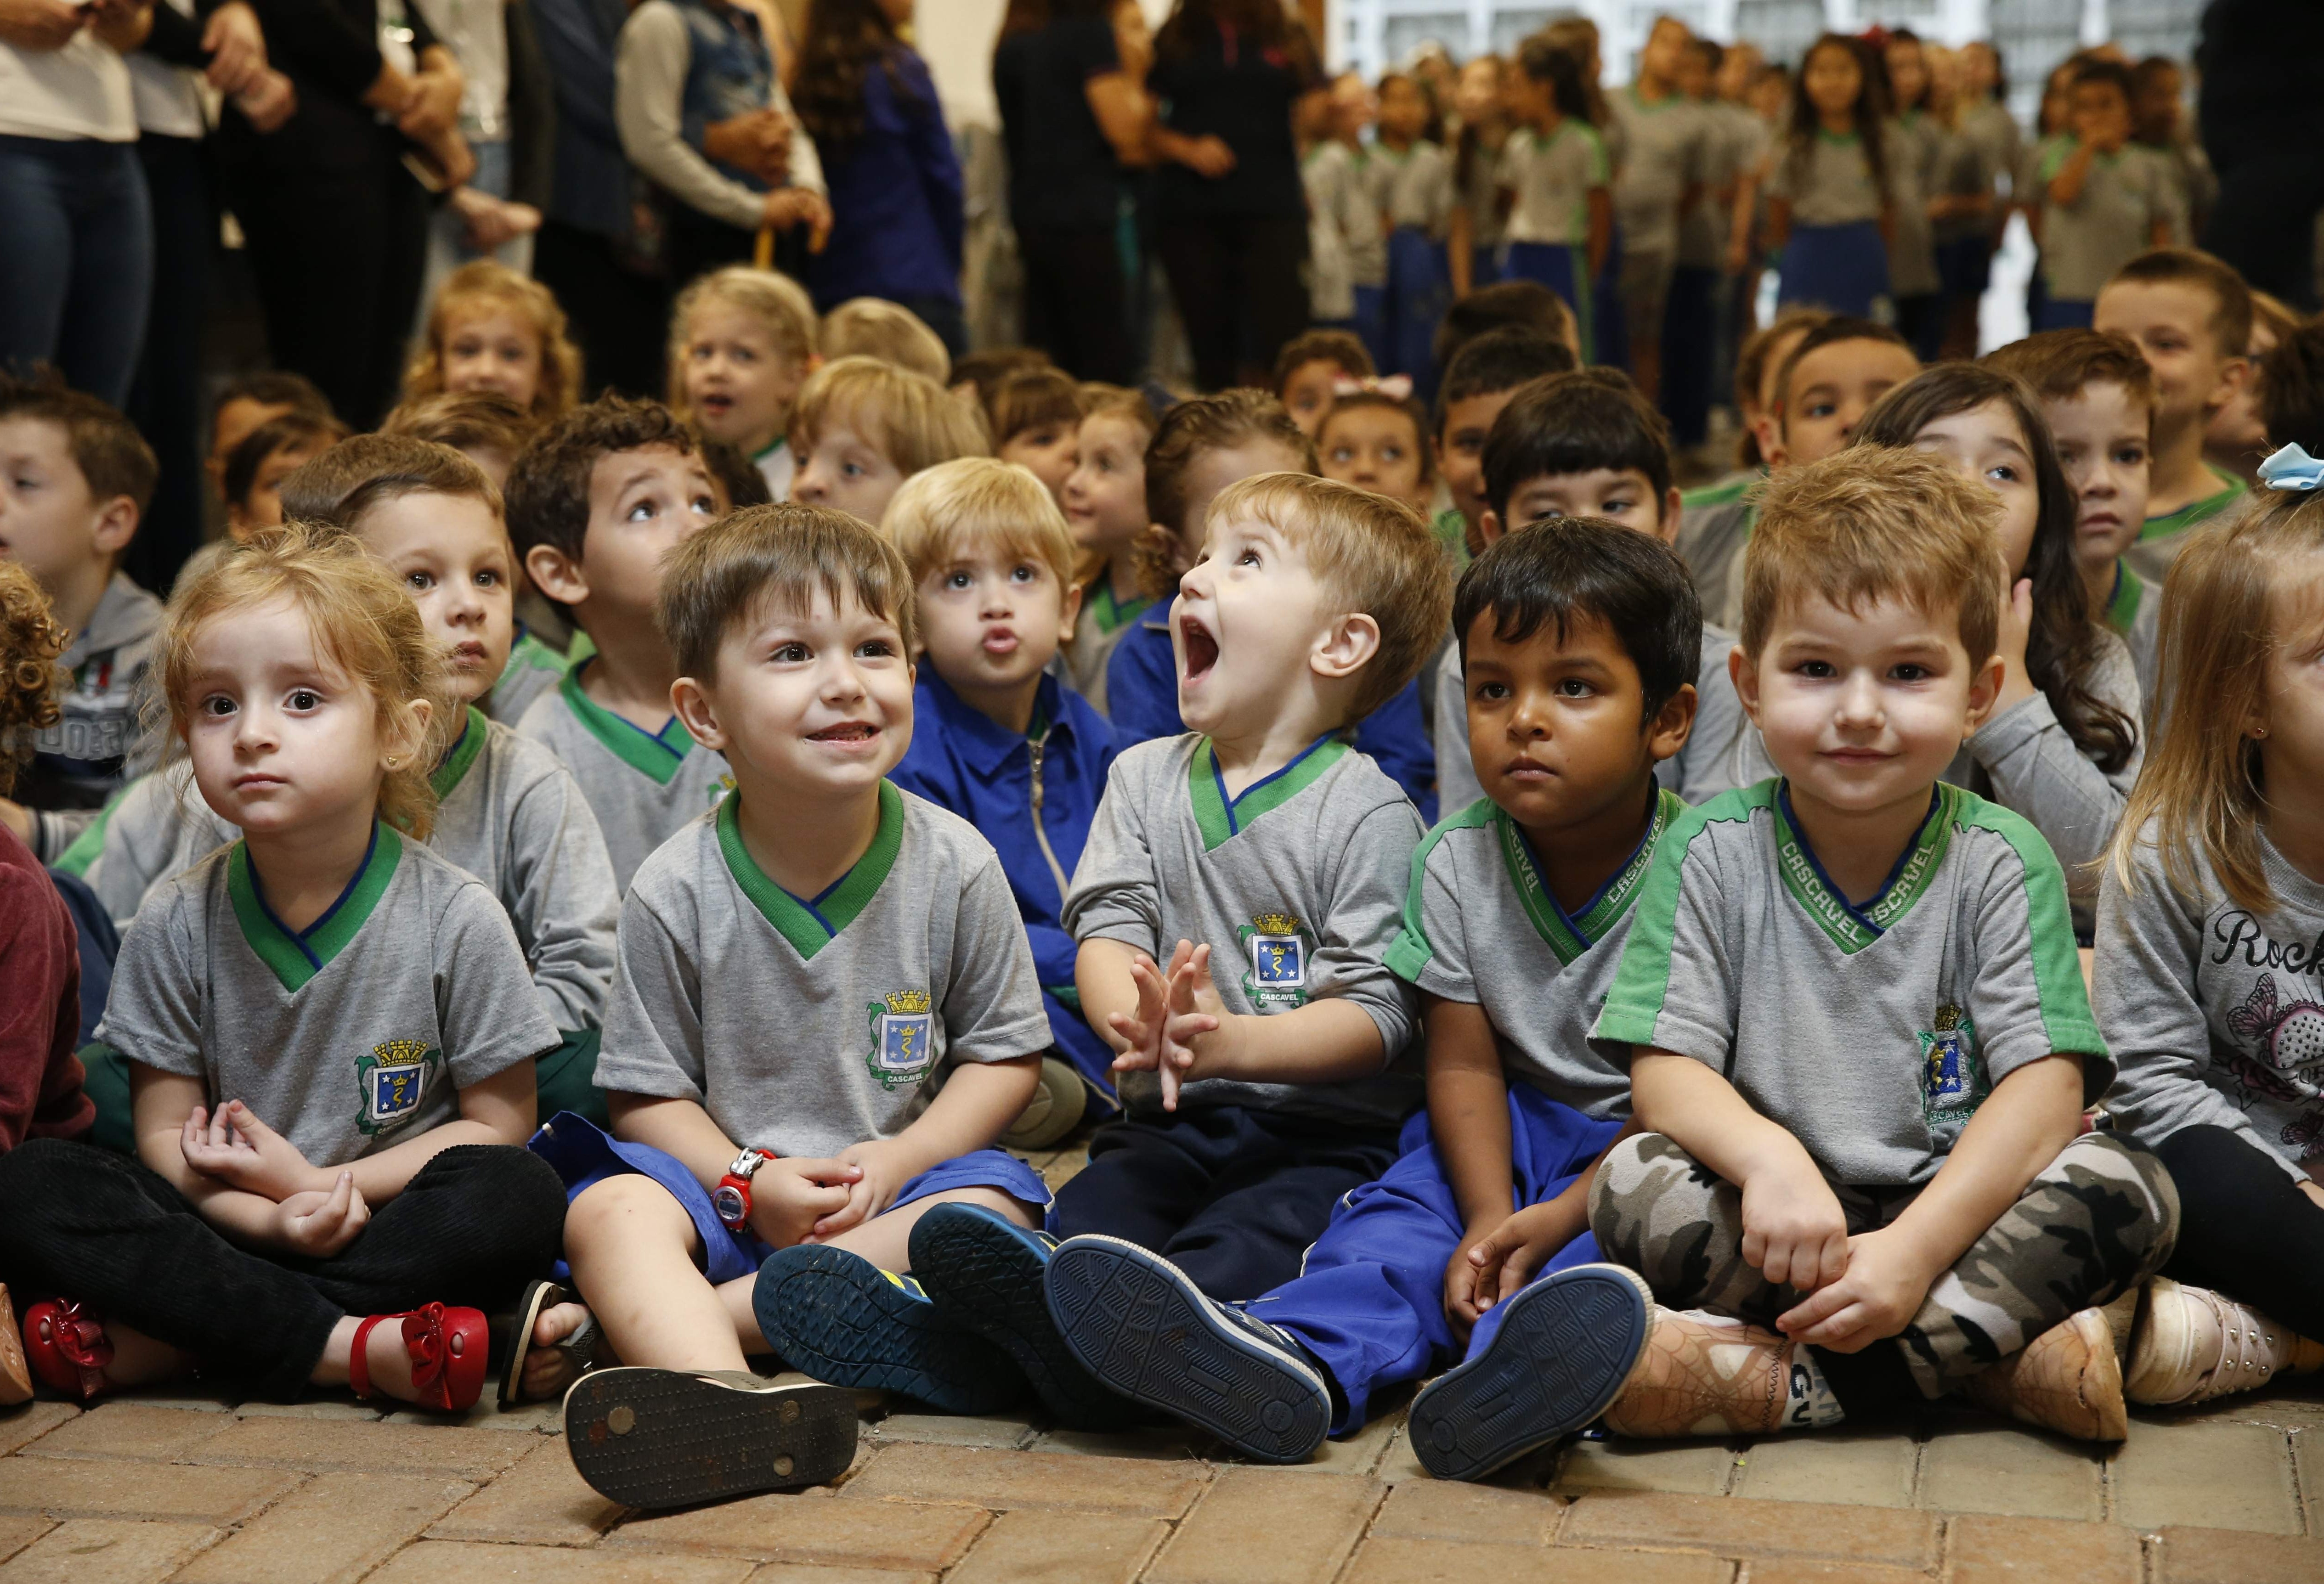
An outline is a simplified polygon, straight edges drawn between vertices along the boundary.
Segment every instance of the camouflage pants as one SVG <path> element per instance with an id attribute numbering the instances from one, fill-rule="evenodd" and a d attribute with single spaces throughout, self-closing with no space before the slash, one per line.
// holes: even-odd
<path id="1" fill-rule="evenodd" d="M 1921 1391 L 1933 1399 L 1950 1384 L 2021 1349 L 2039 1334 L 2082 1308 L 2104 1304 L 2144 1280 L 2168 1258 L 2178 1233 L 2179 1199 L 2168 1173 L 2151 1153 L 2114 1135 L 2092 1133 L 2079 1137 L 2029 1183 L 2022 1196 L 1931 1286 L 1922 1305 L 1897 1340 Z M 1798 1292 L 1769 1284 L 1742 1256 L 1741 1193 L 1661 1134 L 1642 1134 L 1618 1143 L 1599 1171 L 1591 1199 L 1591 1223 L 1604 1257 L 1644 1275 L 1658 1301 L 1674 1308 L 1705 1310 L 1766 1326 L 1800 1299 Z M 1851 1236 L 1893 1224 L 1921 1191 L 1834 1185 Z"/>

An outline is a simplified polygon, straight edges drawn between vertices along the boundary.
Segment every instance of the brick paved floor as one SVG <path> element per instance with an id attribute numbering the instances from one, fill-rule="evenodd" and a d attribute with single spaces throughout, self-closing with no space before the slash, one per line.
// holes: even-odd
<path id="1" fill-rule="evenodd" d="M 954 1419 L 867 1406 L 860 1456 L 838 1487 L 645 1518 L 602 1502 L 572 1474 L 550 1405 L 446 1423 L 327 1396 L 290 1406 L 233 1404 L 193 1391 L 110 1400 L 86 1413 L 47 1400 L 0 1416 L 0 1584 L 1902 1584 L 1907 1580 L 2172 1584 L 2324 1584 L 2324 1386 L 2304 1386 L 2181 1415 L 2136 1415 L 2129 1441 L 2111 1455 L 1951 1410 L 1811 1439 L 1632 1448 L 1583 1441 L 1472 1487 L 1430 1480 L 1406 1446 L 1399 1410 L 1296 1470 L 1242 1467 L 1190 1435 L 1094 1436 L 1053 1432 L 1033 1418 Z M 1055 1156 L 1039 1163 L 1059 1178 L 1077 1162 Z"/>

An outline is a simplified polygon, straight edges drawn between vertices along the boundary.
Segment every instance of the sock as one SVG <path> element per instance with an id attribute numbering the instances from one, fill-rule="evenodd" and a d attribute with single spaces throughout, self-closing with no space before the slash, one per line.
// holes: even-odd
<path id="1" fill-rule="evenodd" d="M 1794 1347 L 1786 1393 L 1786 1401 L 1780 1428 L 1785 1430 L 1828 1428 L 1842 1422 L 1846 1415 L 1841 1400 L 1833 1390 L 1815 1350 L 1803 1344 Z"/>
<path id="2" fill-rule="evenodd" d="M 1841 1411 L 1862 1417 L 1923 1400 L 1900 1348 L 1886 1342 L 1877 1342 L 1855 1353 L 1843 1353 L 1801 1345 L 1795 1351 L 1794 1377 L 1796 1382 L 1801 1360 L 1814 1368 L 1837 1414 Z"/>

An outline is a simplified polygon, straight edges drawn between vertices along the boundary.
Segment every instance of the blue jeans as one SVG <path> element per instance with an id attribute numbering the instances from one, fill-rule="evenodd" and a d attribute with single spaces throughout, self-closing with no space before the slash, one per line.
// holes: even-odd
<path id="1" fill-rule="evenodd" d="M 134 144 L 0 135 L 0 365 L 25 374 L 39 362 L 56 364 L 70 385 L 118 406 L 125 402 L 142 345 L 152 284 L 154 247 L 146 186 Z"/>

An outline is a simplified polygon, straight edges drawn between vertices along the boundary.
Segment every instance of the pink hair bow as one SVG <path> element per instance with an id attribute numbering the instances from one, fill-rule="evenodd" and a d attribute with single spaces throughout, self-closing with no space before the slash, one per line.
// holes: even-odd
<path id="1" fill-rule="evenodd" d="M 1413 382 L 1409 377 L 1402 374 L 1358 379 L 1343 376 L 1335 380 L 1333 389 L 1335 397 L 1344 397 L 1362 393 L 1378 393 L 1399 401 L 1409 400 L 1413 392 Z"/>

